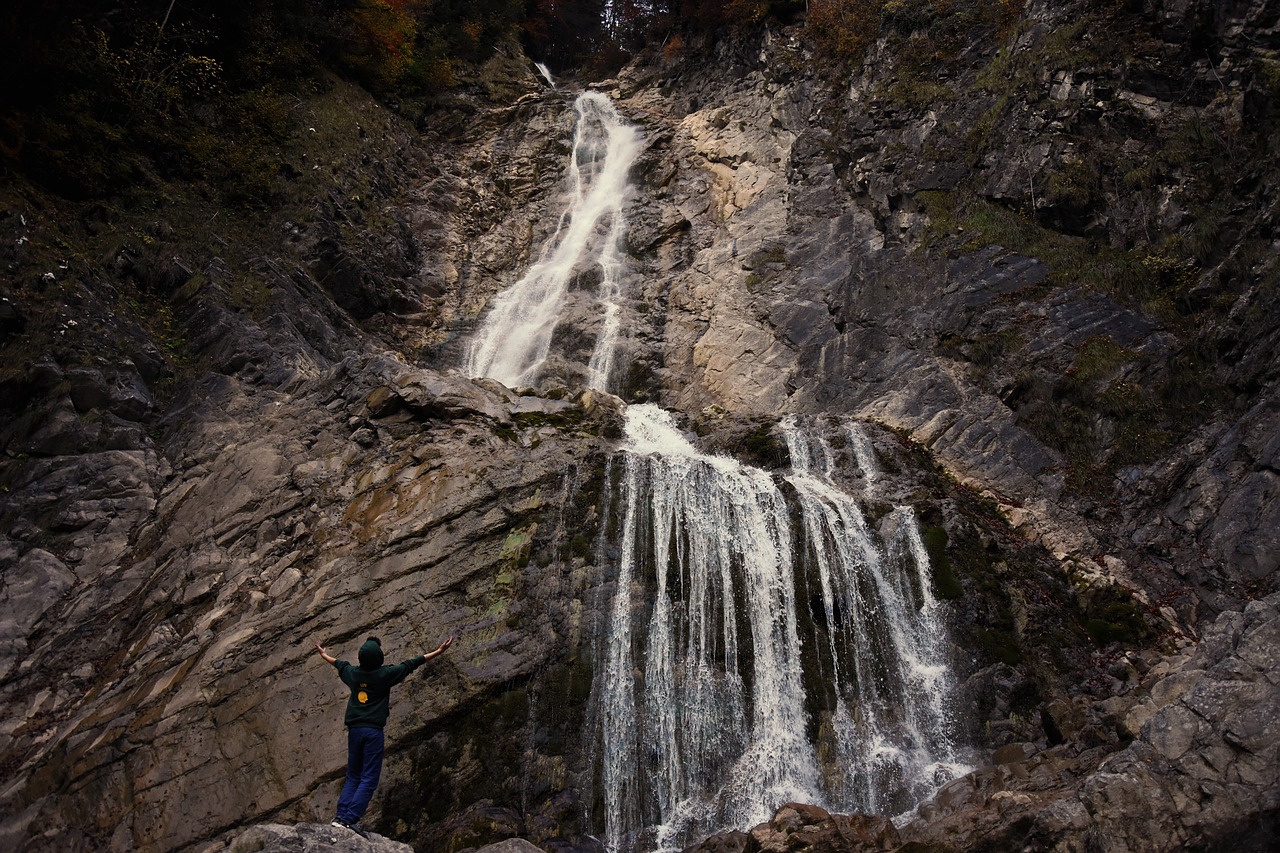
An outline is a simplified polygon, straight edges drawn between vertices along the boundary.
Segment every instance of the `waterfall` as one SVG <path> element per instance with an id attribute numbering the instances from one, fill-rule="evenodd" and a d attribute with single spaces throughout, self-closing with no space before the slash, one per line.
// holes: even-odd
<path id="1" fill-rule="evenodd" d="M 793 799 L 844 811 L 904 809 L 963 769 L 956 758 L 946 702 L 951 684 L 937 604 L 930 591 L 928 559 L 911 509 L 897 506 L 874 533 L 854 498 L 834 485 L 832 447 L 811 439 L 794 418 L 782 422 L 794 468 L 782 479 L 727 458 L 702 454 L 681 434 L 669 413 L 649 404 L 628 407 L 619 479 L 618 567 L 602 654 L 603 672 L 592 695 L 598 726 L 604 841 L 611 851 L 678 849 L 700 834 L 766 821 L 778 805 Z"/>
<path id="2" fill-rule="evenodd" d="M 889 506 L 872 525 L 857 498 L 837 485 L 838 458 L 857 467 L 863 499 L 877 491 L 880 475 L 871 441 L 858 423 L 846 423 L 834 449 L 821 431 L 790 417 L 779 424 L 793 462 L 781 475 L 699 451 L 676 426 L 672 415 L 651 404 L 626 409 L 623 451 L 609 468 L 617 499 L 611 502 L 603 551 L 616 553 L 591 692 L 592 813 L 602 816 L 604 841 L 612 853 L 679 849 L 702 834 L 762 822 L 787 800 L 820 804 L 837 811 L 902 812 L 966 768 L 957 759 L 948 704 L 952 686 L 939 605 L 932 595 L 928 557 L 911 507 Z M 515 387 L 536 383 L 551 349 L 571 281 L 598 272 L 594 348 L 584 375 L 588 386 L 608 391 L 622 324 L 626 176 L 640 149 L 640 136 L 600 93 L 585 93 L 577 99 L 567 203 L 553 235 L 524 276 L 496 299 L 468 351 L 467 372 Z"/>
<path id="3" fill-rule="evenodd" d="M 545 79 L 549 86 L 554 88 L 555 84 L 554 80 L 547 66 L 540 62 L 534 62 L 535 67 L 541 76 Z"/>
<path id="4" fill-rule="evenodd" d="M 607 390 L 620 328 L 622 248 L 626 227 L 623 209 L 629 190 L 627 175 L 641 147 L 638 129 L 624 122 L 606 95 L 586 91 L 574 102 L 577 117 L 570 159 L 568 201 L 552 236 L 542 248 L 539 258 L 512 287 L 499 295 L 468 350 L 465 368 L 468 375 L 495 379 L 511 388 L 535 383 L 549 351 L 570 282 L 594 267 L 601 277 L 596 293 L 602 318 L 588 369 L 588 386 Z"/>
<path id="5" fill-rule="evenodd" d="M 695 830 L 727 825 L 748 825 L 768 817 L 769 804 L 790 800 L 814 801 L 820 797 L 815 755 L 807 740 L 791 542 L 785 498 L 768 474 L 727 459 L 701 454 L 680 434 L 669 414 L 653 405 L 636 405 L 627 410 L 618 575 L 608 630 L 605 675 L 599 690 L 606 845 L 612 850 L 672 848 Z"/>
<path id="6" fill-rule="evenodd" d="M 845 429 L 848 440 L 852 447 L 859 469 L 869 484 L 874 484 L 880 475 L 879 469 L 875 459 L 874 451 L 862 425 L 856 422 L 850 422 Z"/>

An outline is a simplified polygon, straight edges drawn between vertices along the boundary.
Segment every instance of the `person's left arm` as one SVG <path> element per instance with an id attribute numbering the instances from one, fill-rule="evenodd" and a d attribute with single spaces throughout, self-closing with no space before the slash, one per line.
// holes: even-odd
<path id="1" fill-rule="evenodd" d="M 441 645 L 431 652 L 423 654 L 424 661 L 428 661 L 440 655 L 451 646 L 454 641 L 454 637 L 450 636 Z"/>
<path id="2" fill-rule="evenodd" d="M 398 665 L 402 670 L 397 677 L 397 682 L 402 679 L 410 673 L 423 665 L 428 661 L 440 655 L 452 645 L 454 638 L 450 637 L 438 647 L 432 651 L 410 659 L 405 661 Z"/>
<path id="3" fill-rule="evenodd" d="M 327 663 L 332 664 L 336 663 L 336 658 L 328 654 L 326 650 L 318 643 L 315 643 L 315 647 L 320 655 Z"/>

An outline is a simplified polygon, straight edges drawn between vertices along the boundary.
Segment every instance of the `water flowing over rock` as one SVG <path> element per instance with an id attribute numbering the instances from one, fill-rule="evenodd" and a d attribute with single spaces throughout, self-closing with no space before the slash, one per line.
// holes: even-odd
<path id="1" fill-rule="evenodd" d="M 941 603 L 934 597 L 932 571 L 913 507 L 897 506 L 880 521 L 882 543 L 877 543 L 857 500 L 834 485 L 832 451 L 824 438 L 813 444 L 791 416 L 782 423 L 795 473 L 788 477 L 800 504 L 808 557 L 817 570 L 831 661 L 823 676 L 837 696 L 828 725 L 841 781 L 821 803 L 851 803 L 877 813 L 895 813 L 909 806 L 943 782 L 970 769 L 957 760 L 949 640 Z M 869 495 L 876 473 L 870 447 L 859 425 L 846 423 L 843 437 L 849 437 Z"/>
<path id="2" fill-rule="evenodd" d="M 603 315 L 594 331 L 595 340 L 587 367 L 586 386 L 608 391 L 620 323 L 620 281 L 626 225 L 622 209 L 627 200 L 628 172 L 641 147 L 637 130 L 623 120 L 607 97 L 590 91 L 579 96 L 574 106 L 578 117 L 569 162 L 570 198 L 556 229 L 537 260 L 517 283 L 500 295 L 469 348 L 466 370 L 470 375 L 495 379 L 511 387 L 536 384 L 562 318 L 570 287 L 595 289 L 595 303 Z"/>
<path id="3" fill-rule="evenodd" d="M 606 844 L 611 849 L 678 849 L 701 832 L 723 825 L 749 825 L 769 815 L 772 803 L 788 800 L 906 807 L 965 768 L 956 763 L 950 723 L 947 650 L 930 587 L 928 562 L 910 508 L 900 507 L 882 522 L 886 541 L 877 541 L 855 500 L 831 482 L 831 449 L 815 442 L 824 466 L 811 472 L 806 434 L 792 421 L 785 427 L 795 470 L 787 479 L 796 494 L 790 501 L 768 472 L 697 451 L 674 425 L 670 415 L 651 405 L 627 409 L 626 452 L 620 473 L 618 574 L 607 632 L 606 669 L 593 704 L 599 717 Z M 809 596 L 822 599 L 819 613 L 806 611 Z"/>
<path id="4" fill-rule="evenodd" d="M 1280 595 L 1220 616 L 1194 651 L 1151 670 L 1135 697 L 1108 703 L 1134 740 L 1123 748 L 1071 744 L 1041 750 L 1027 743 L 996 750 L 993 765 L 948 784 L 907 819 L 894 823 L 869 815 L 844 816 L 795 805 L 786 806 L 748 834 L 732 834 L 709 839 L 692 850 L 776 850 L 851 851 L 966 850 L 979 837 L 987 849 L 1158 851 L 1173 849 L 1227 849 L 1261 851 L 1272 849 L 1280 819 L 1280 782 L 1276 740 L 1261 733 L 1275 715 L 1280 696 L 1272 662 L 1280 651 Z"/>

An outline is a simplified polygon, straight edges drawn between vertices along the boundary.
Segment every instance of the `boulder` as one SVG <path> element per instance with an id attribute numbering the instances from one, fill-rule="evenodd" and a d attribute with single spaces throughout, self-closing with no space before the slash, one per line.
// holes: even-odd
<path id="1" fill-rule="evenodd" d="M 301 823 L 296 825 L 274 824 L 262 824 L 229 834 L 223 847 L 205 847 L 205 853 L 315 853 L 412 853 L 413 848 L 406 844 L 398 842 L 372 832 L 358 834 L 352 830 L 329 824 Z"/>
<path id="2" fill-rule="evenodd" d="M 471 381 L 458 376 L 444 375 L 426 371 L 417 371 L 400 375 L 396 380 L 395 393 L 405 405 L 423 417 L 446 420 L 478 415 L 503 423 L 509 422 L 511 411 L 503 399 L 496 394 Z"/>

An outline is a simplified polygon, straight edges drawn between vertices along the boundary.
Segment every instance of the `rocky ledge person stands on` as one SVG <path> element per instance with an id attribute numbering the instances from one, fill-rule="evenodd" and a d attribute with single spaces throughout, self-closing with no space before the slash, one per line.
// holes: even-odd
<path id="1" fill-rule="evenodd" d="M 370 636 L 358 651 L 359 667 L 329 655 L 317 642 L 316 648 L 321 656 L 336 668 L 341 679 L 351 690 L 343 722 L 348 729 L 348 763 L 345 783 L 338 801 L 334 824 L 362 832 L 355 826 L 367 809 L 379 780 L 384 752 L 384 728 L 388 718 L 390 689 L 427 661 L 443 653 L 452 643 L 454 638 L 450 637 L 435 650 L 395 665 L 383 666 L 384 657 L 379 638 Z"/>

